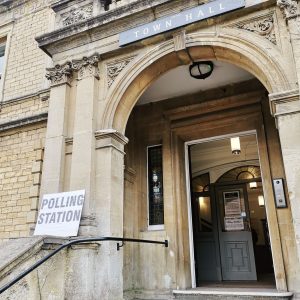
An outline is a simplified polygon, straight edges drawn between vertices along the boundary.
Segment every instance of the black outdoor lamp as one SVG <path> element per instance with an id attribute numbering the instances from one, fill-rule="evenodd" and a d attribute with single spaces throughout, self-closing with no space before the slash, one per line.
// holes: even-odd
<path id="1" fill-rule="evenodd" d="M 207 78 L 212 74 L 214 67 L 213 63 L 210 61 L 202 61 L 196 62 L 192 61 L 194 62 L 189 66 L 189 70 L 191 77 L 195 78 L 196 79 L 203 79 L 203 80 Z"/>

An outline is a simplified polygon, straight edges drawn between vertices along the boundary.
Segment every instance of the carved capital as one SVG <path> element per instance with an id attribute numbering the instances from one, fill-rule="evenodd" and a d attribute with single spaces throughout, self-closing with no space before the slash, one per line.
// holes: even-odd
<path id="1" fill-rule="evenodd" d="M 298 10 L 297 5 L 298 0 L 277 0 L 277 4 L 278 6 L 281 10 L 285 19 L 289 19 L 297 16 Z"/>
<path id="2" fill-rule="evenodd" d="M 55 67 L 51 68 L 46 68 L 46 78 L 49 80 L 51 80 L 51 84 L 52 86 L 60 84 L 70 83 L 70 81 L 72 78 L 72 72 L 71 63 L 69 62 L 67 62 L 61 65 L 57 64 Z"/>
<path id="3" fill-rule="evenodd" d="M 100 60 L 99 54 L 95 54 L 89 57 L 83 57 L 82 59 L 78 60 L 73 60 L 72 63 L 72 69 L 77 72 L 78 72 L 78 80 L 80 80 L 86 77 L 93 76 L 98 79 L 100 78 L 99 74 L 98 63 Z"/>

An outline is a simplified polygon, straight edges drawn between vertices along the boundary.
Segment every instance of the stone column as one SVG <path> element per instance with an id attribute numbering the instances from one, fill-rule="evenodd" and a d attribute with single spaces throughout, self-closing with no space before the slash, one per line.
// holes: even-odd
<path id="1" fill-rule="evenodd" d="M 95 199 L 94 185 L 95 171 L 95 138 L 94 134 L 95 128 L 96 108 L 99 76 L 98 67 L 99 58 L 97 54 L 90 57 L 85 57 L 81 60 L 72 61 L 72 68 L 77 74 L 77 83 L 75 105 L 74 120 L 72 140 L 72 153 L 70 177 L 70 190 L 85 190 L 85 199 L 79 231 L 79 236 L 84 237 L 99 235 L 96 229 L 96 220 L 94 211 Z M 95 279 L 98 275 L 96 271 L 96 265 L 102 261 L 98 259 L 100 249 L 98 244 L 81 244 L 69 250 L 68 257 L 69 261 L 68 263 L 70 272 L 66 272 L 65 277 L 66 284 L 65 295 L 66 299 L 99 299 L 95 284 Z"/>
<path id="2" fill-rule="evenodd" d="M 69 62 L 62 65 L 57 65 L 53 68 L 49 68 L 46 75 L 47 79 L 51 80 L 51 87 L 49 103 L 48 117 L 47 130 L 45 142 L 45 149 L 41 188 L 41 195 L 49 193 L 54 193 L 61 192 L 63 187 L 64 162 L 65 150 L 65 140 L 67 133 L 67 129 L 68 107 L 70 90 L 71 74 L 71 63 Z"/>
<path id="3" fill-rule="evenodd" d="M 296 238 L 298 256 L 300 259 L 300 212 L 299 208 L 300 200 L 300 184 L 299 186 L 300 178 L 300 109 L 299 90 L 292 90 L 281 93 L 271 94 L 270 99 L 272 114 L 275 116 L 280 138 L 283 159 L 287 182 L 288 191 L 293 219 L 294 227 Z"/>
<path id="4" fill-rule="evenodd" d="M 123 235 L 123 219 L 124 185 L 124 145 L 128 142 L 127 138 L 120 133 L 112 129 L 97 131 L 95 135 L 96 139 L 96 212 L 99 223 L 98 229 L 100 235 L 122 237 Z M 123 277 L 122 273 L 123 265 L 123 249 L 117 252 L 116 243 L 102 243 L 98 258 L 101 259 L 101 263 L 97 264 L 97 282 L 99 299 L 111 300 L 109 299 L 119 300 L 123 299 Z"/>

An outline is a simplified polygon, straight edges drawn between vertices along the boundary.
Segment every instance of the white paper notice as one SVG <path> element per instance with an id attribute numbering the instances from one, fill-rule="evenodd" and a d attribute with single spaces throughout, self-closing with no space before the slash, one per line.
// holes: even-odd
<path id="1" fill-rule="evenodd" d="M 77 236 L 80 222 L 83 205 L 85 197 L 85 190 L 78 190 L 80 191 L 75 191 L 53 194 L 48 194 L 43 196 L 40 207 L 36 225 L 34 235 L 44 235 L 66 237 L 73 236 Z"/>

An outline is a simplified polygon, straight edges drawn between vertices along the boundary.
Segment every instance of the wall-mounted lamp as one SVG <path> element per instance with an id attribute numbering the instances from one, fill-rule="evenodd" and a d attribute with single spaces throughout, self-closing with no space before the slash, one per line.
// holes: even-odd
<path id="1" fill-rule="evenodd" d="M 254 189 L 257 188 L 257 182 L 250 182 L 249 185 L 250 189 Z"/>
<path id="2" fill-rule="evenodd" d="M 258 203 L 260 207 L 263 207 L 265 205 L 264 196 L 263 195 L 259 195 L 258 198 Z"/>
<path id="3" fill-rule="evenodd" d="M 203 80 L 207 78 L 212 74 L 214 67 L 213 63 L 210 61 L 201 61 L 197 62 L 193 62 L 189 67 L 190 76 L 196 79 L 203 79 Z"/>
<path id="4" fill-rule="evenodd" d="M 236 138 L 231 138 L 231 146 L 232 154 L 239 155 L 241 152 L 240 141 L 239 137 L 234 137 Z"/>

